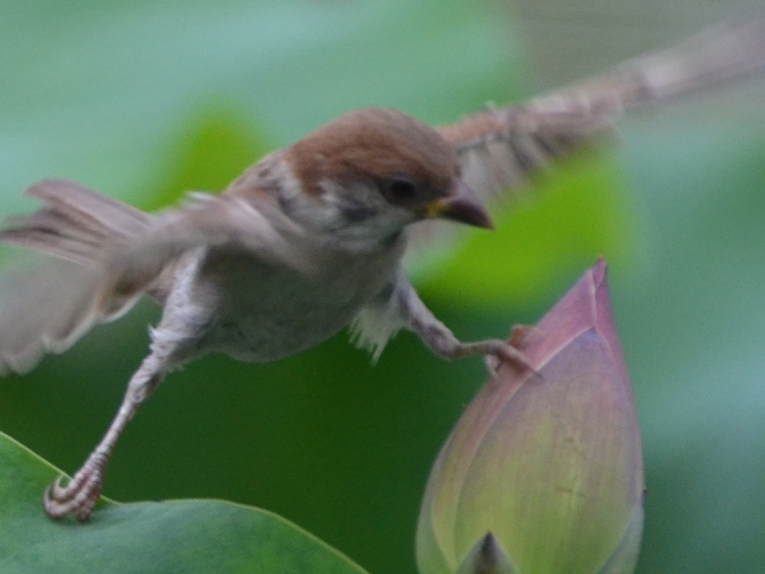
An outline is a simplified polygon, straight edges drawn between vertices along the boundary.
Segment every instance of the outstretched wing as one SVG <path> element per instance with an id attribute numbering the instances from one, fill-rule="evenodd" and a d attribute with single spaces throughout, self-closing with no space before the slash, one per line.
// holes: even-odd
<path id="1" fill-rule="evenodd" d="M 175 267 L 183 263 L 186 255 L 198 248 L 227 244 L 257 253 L 259 257 L 308 272 L 313 262 L 301 259 L 289 245 L 297 236 L 289 221 L 275 213 L 266 215 L 245 199 L 229 195 L 191 194 L 184 205 L 153 215 L 149 215 L 73 183 L 60 180 L 50 180 L 32 186 L 27 193 L 45 202 L 45 207 L 28 216 L 8 219 L 0 228 L 0 242 L 32 249 L 61 259 L 4 277 L 0 285 L 0 374 L 28 371 L 47 352 L 62 353 L 95 324 L 113 319 L 128 311 L 145 292 L 162 301 Z"/>
<path id="2" fill-rule="evenodd" d="M 484 202 L 511 192 L 526 180 L 528 175 L 556 158 L 566 155 L 610 131 L 625 110 L 655 104 L 721 83 L 765 70 L 765 19 L 753 19 L 736 25 L 721 26 L 701 33 L 675 48 L 626 62 L 609 74 L 587 80 L 530 101 L 524 105 L 493 109 L 466 118 L 454 124 L 440 127 L 439 132 L 454 145 L 460 159 L 464 179 Z"/>
<path id="3" fill-rule="evenodd" d="M 40 252 L 84 265 L 92 264 L 110 246 L 143 235 L 152 224 L 152 216 L 133 207 L 68 180 L 58 179 L 49 179 L 37 182 L 24 190 L 24 194 L 43 203 L 44 207 L 29 215 L 7 218 L 0 226 L 0 242 Z"/>
<path id="4" fill-rule="evenodd" d="M 64 261 L 51 261 L 44 264 L 6 272 L 0 280 L 0 376 L 10 372 L 23 373 L 35 366 L 45 353 L 56 353 L 63 352 L 85 333 L 96 320 L 94 302 L 97 296 L 98 285 L 93 269 Z"/>
<path id="5" fill-rule="evenodd" d="M 147 290 L 157 281 L 165 270 L 184 254 L 199 247 L 211 248 L 227 245 L 256 254 L 259 259 L 307 273 L 313 273 L 315 262 L 295 247 L 303 242 L 304 232 L 297 224 L 282 213 L 277 205 L 267 202 L 254 203 L 245 198 L 232 194 L 212 195 L 195 192 L 188 195 L 186 203 L 179 207 L 157 214 L 154 223 L 145 235 L 110 251 L 103 259 L 106 286 L 116 293 L 129 293 Z"/>

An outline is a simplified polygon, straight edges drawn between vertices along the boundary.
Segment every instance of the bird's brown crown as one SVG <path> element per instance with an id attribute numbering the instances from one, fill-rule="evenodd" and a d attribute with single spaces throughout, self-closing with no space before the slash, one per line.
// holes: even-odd
<path id="1" fill-rule="evenodd" d="M 316 130 L 291 146 L 288 152 L 288 158 L 297 177 L 303 184 L 309 194 L 321 193 L 320 183 L 324 180 L 341 182 L 348 181 L 370 180 L 378 182 L 399 175 L 404 175 L 413 179 L 423 188 L 439 194 L 448 192 L 459 172 L 459 164 L 453 148 L 435 130 L 413 118 L 395 110 L 380 108 L 365 108 L 345 114 Z"/>

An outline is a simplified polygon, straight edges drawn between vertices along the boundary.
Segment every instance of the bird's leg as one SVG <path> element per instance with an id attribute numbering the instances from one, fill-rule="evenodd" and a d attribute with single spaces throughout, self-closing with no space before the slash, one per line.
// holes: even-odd
<path id="1" fill-rule="evenodd" d="M 531 366 L 523 352 L 517 348 L 510 342 L 498 339 L 489 339 L 465 343 L 458 340 L 446 326 L 436 319 L 437 323 L 432 323 L 424 331 L 416 331 L 424 343 L 430 348 L 433 353 L 442 358 L 449 359 L 458 359 L 470 356 L 480 355 L 484 356 L 487 369 L 492 373 L 496 373 L 502 363 L 506 362 L 523 371 L 529 370 L 536 373 L 535 369 Z"/>
<path id="2" fill-rule="evenodd" d="M 398 306 L 406 327 L 415 332 L 432 352 L 438 356 L 447 359 L 456 359 L 476 355 L 482 355 L 487 358 L 486 363 L 490 371 L 495 371 L 502 362 L 507 362 L 522 370 L 535 371 L 527 360 L 525 355 L 515 346 L 518 342 L 518 336 L 511 337 L 510 342 L 498 339 L 490 339 L 473 342 L 464 343 L 458 340 L 446 326 L 434 316 L 421 300 L 413 287 L 408 283 L 401 282 L 397 287 Z"/>
<path id="3" fill-rule="evenodd" d="M 61 518 L 72 512 L 80 522 L 87 520 L 101 492 L 104 473 L 113 450 L 121 434 L 141 403 L 148 397 L 162 379 L 166 370 L 165 363 L 152 353 L 145 359 L 129 381 L 123 401 L 116 415 L 104 436 L 82 466 L 64 486 L 61 476 L 45 490 L 43 502 L 46 513 L 53 519 Z"/>

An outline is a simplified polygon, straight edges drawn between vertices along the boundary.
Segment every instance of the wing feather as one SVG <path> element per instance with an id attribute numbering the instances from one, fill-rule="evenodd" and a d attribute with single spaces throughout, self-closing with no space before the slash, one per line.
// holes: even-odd
<path id="1" fill-rule="evenodd" d="M 95 324 L 111 320 L 126 312 L 146 292 L 161 301 L 167 293 L 177 265 L 182 265 L 186 255 L 197 249 L 229 244 L 236 248 L 254 252 L 263 259 L 310 272 L 314 263 L 298 255 L 291 242 L 300 239 L 299 228 L 276 209 L 267 216 L 263 212 L 269 205 L 256 207 L 245 199 L 231 195 L 216 196 L 198 193 L 191 194 L 183 205 L 151 216 L 73 184 L 56 182 L 33 185 L 31 194 L 45 202 L 46 207 L 28 216 L 6 220 L 0 230 L 0 242 L 28 248 L 63 259 L 4 278 L 0 285 L 0 374 L 28 371 L 47 352 L 62 353 Z"/>
<path id="2" fill-rule="evenodd" d="M 609 74 L 599 76 L 532 100 L 523 105 L 492 109 L 466 118 L 454 124 L 438 128 L 443 137 L 453 144 L 459 156 L 465 180 L 484 201 L 511 194 L 525 182 L 531 173 L 613 131 L 615 124 L 626 110 L 655 104 L 734 79 L 747 76 L 765 69 L 765 19 L 756 18 L 736 25 L 721 26 L 702 33 L 674 48 L 624 63 Z"/>

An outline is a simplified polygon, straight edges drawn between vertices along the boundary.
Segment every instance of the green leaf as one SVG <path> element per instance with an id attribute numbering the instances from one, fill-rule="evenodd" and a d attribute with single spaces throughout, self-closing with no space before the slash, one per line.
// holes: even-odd
<path id="1" fill-rule="evenodd" d="M 60 472 L 5 434 L 0 435 L 0 497 L 3 506 L 0 515 L 0 570 L 5 574 L 25 574 L 101 572 L 118 573 L 163 573 L 262 572 L 272 574 L 302 573 L 363 574 L 363 570 L 339 553 L 293 524 L 269 512 L 228 502 L 211 500 L 192 500 L 122 504 L 105 500 L 87 524 L 78 524 L 69 520 L 53 522 L 44 513 L 40 501 L 43 490 Z"/>

